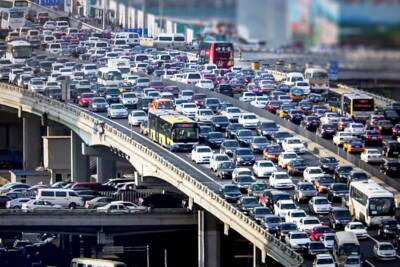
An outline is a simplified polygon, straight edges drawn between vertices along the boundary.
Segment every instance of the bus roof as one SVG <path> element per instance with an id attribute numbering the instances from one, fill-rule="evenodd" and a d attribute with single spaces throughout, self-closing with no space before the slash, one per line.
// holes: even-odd
<path id="1" fill-rule="evenodd" d="M 356 181 L 351 183 L 349 187 L 354 187 L 358 190 L 365 194 L 370 198 L 377 197 L 390 197 L 390 198 L 394 197 L 393 193 L 390 192 L 372 180 L 368 180 L 366 181 Z"/>
<path id="2" fill-rule="evenodd" d="M 339 231 L 341 232 L 336 232 L 336 242 L 338 242 L 338 246 L 339 246 L 346 243 L 351 243 L 359 245 L 359 244 L 358 240 L 356 236 L 353 232 Z"/>
<path id="3" fill-rule="evenodd" d="M 355 93 L 347 93 L 349 94 L 344 94 L 344 96 L 348 97 L 350 99 L 372 99 L 374 98 L 370 96 L 365 94 Z"/>
<path id="4" fill-rule="evenodd" d="M 115 68 L 107 67 L 103 67 L 98 69 L 100 70 L 98 71 L 105 72 L 111 71 L 120 72 L 119 69 Z"/>
<path id="5" fill-rule="evenodd" d="M 9 42 L 8 45 L 13 46 L 28 46 L 32 45 L 28 42 L 23 40 L 14 40 L 16 41 Z"/>
<path id="6" fill-rule="evenodd" d="M 171 110 L 153 110 L 148 112 L 155 115 L 159 117 L 165 121 L 171 124 L 180 123 L 193 123 L 195 122 L 191 119 L 175 111 Z"/>

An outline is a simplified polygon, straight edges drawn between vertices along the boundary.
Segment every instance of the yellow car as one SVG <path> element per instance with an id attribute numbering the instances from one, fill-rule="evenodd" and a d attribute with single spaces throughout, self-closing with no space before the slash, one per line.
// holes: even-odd
<path id="1" fill-rule="evenodd" d="M 358 140 L 351 140 L 350 142 L 346 143 L 343 144 L 343 149 L 349 153 L 360 153 L 364 151 L 365 149 L 365 147 L 362 141 Z"/>

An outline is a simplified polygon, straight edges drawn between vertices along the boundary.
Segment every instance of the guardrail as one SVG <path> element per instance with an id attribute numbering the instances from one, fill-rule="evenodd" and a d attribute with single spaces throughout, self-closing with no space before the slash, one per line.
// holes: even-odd
<path id="1" fill-rule="evenodd" d="M 11 209 L 0 209 L 0 216 L 12 214 L 19 214 L 23 215 L 30 214 L 57 215 L 61 214 L 76 215 L 81 215 L 102 214 L 113 215 L 113 213 L 99 212 L 95 209 L 90 209 L 79 208 L 75 209 L 41 209 L 33 210 Z M 153 208 L 155 209 L 139 211 L 130 213 L 118 213 L 118 215 L 123 214 L 129 215 L 136 214 L 155 214 L 159 215 L 166 214 L 188 214 L 187 209 L 181 208 L 166 208 L 161 209 Z"/>
<path id="2" fill-rule="evenodd" d="M 29 112 L 34 112 L 34 109 L 38 110 L 52 112 L 54 107 L 58 110 L 53 114 L 49 114 L 49 118 L 53 117 L 58 119 L 58 122 L 63 123 L 63 113 L 72 114 L 76 116 L 76 121 L 87 121 L 89 125 L 100 124 L 104 125 L 104 140 L 114 140 L 118 139 L 124 145 L 124 149 L 139 151 L 147 157 L 150 162 L 157 162 L 163 171 L 169 171 L 173 173 L 175 179 L 174 184 L 183 190 L 189 188 L 185 193 L 189 194 L 194 200 L 199 205 L 213 213 L 213 215 L 234 229 L 252 242 L 263 251 L 265 251 L 279 262 L 286 266 L 300 266 L 303 262 L 303 258 L 282 242 L 269 233 L 237 208 L 230 204 L 218 194 L 210 189 L 205 185 L 198 181 L 183 170 L 179 169 L 175 165 L 144 145 L 133 139 L 129 136 L 108 124 L 81 110 L 73 106 L 49 98 L 31 91 L 11 85 L 2 83 L 0 86 L 0 97 L 12 93 L 13 105 L 19 105 L 14 108 L 20 108 L 25 99 L 21 99 L 20 94 L 23 98 L 27 98 L 37 102 L 35 106 L 30 107 Z M 7 98 L 1 103 L 7 106 Z M 88 132 L 93 133 L 90 126 Z"/>

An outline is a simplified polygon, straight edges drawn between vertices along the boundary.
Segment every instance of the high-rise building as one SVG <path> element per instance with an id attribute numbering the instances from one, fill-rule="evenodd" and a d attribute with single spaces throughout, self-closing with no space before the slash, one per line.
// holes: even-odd
<path id="1" fill-rule="evenodd" d="M 237 28 L 239 36 L 248 40 L 252 40 L 265 41 L 267 46 L 271 48 L 276 48 L 280 46 L 288 44 L 289 36 L 290 36 L 289 31 L 288 9 L 287 0 L 237 0 L 236 5 L 236 18 Z"/>

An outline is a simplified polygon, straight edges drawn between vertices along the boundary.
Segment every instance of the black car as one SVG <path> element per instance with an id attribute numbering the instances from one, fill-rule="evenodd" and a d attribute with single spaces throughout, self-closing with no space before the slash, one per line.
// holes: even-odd
<path id="1" fill-rule="evenodd" d="M 256 159 L 251 149 L 247 148 L 237 148 L 233 155 L 233 159 L 237 167 L 238 166 L 253 165 Z"/>
<path id="2" fill-rule="evenodd" d="M 226 95 L 232 97 L 233 97 L 233 89 L 231 85 L 229 84 L 218 84 L 216 88 L 215 87 L 215 92 Z"/>
<path id="3" fill-rule="evenodd" d="M 237 131 L 241 129 L 244 129 L 243 125 L 238 123 L 229 123 L 229 125 L 227 126 L 225 134 L 226 138 L 235 138 Z"/>
<path id="4" fill-rule="evenodd" d="M 225 140 L 223 133 L 219 132 L 209 132 L 206 137 L 204 141 L 206 142 L 204 143 L 208 145 L 212 148 L 219 148 L 224 140 Z"/>
<path id="5" fill-rule="evenodd" d="M 199 142 L 201 143 L 205 141 L 207 136 L 208 136 L 208 133 L 212 132 L 212 128 L 210 126 L 204 125 L 199 125 Z"/>
<path id="6" fill-rule="evenodd" d="M 220 190 L 220 193 L 225 200 L 232 203 L 236 203 L 241 197 L 242 195 L 237 185 L 231 184 L 226 184 L 222 186 Z"/>
<path id="7" fill-rule="evenodd" d="M 397 111 L 393 109 L 385 109 L 383 113 L 384 113 L 385 118 L 389 120 L 394 124 L 398 123 L 400 119 L 399 115 Z"/>
<path id="8" fill-rule="evenodd" d="M 256 222 L 260 223 L 264 220 L 267 215 L 271 215 L 272 213 L 270 209 L 265 207 L 254 207 L 250 212 L 250 217 L 254 219 Z"/>
<path id="9" fill-rule="evenodd" d="M 300 124 L 304 117 L 304 113 L 303 111 L 294 109 L 289 111 L 288 118 L 291 122 L 295 124 L 300 125 Z"/>
<path id="10" fill-rule="evenodd" d="M 230 140 L 228 139 L 223 141 L 220 147 L 220 153 L 224 153 L 228 155 L 230 157 L 232 157 L 235 150 L 241 146 L 237 140 Z"/>
<path id="11" fill-rule="evenodd" d="M 232 177 L 232 173 L 235 168 L 235 164 L 233 162 L 229 161 L 223 161 L 225 162 L 220 162 L 217 167 L 216 173 L 217 177 L 218 177 L 222 179 L 231 179 Z"/>
<path id="12" fill-rule="evenodd" d="M 264 150 L 270 143 L 267 139 L 266 137 L 260 136 L 254 136 L 250 143 L 250 147 L 254 153 L 262 153 Z"/>
<path id="13" fill-rule="evenodd" d="M 294 136 L 290 133 L 286 131 L 279 131 L 275 133 L 272 136 L 272 141 L 274 141 L 276 143 L 281 144 L 284 139 L 289 138 Z"/>
<path id="14" fill-rule="evenodd" d="M 320 125 L 320 119 L 316 116 L 306 116 L 301 122 L 301 126 L 310 131 L 316 131 L 316 130 Z"/>
<path id="15" fill-rule="evenodd" d="M 0 208 L 6 208 L 6 203 L 11 200 L 9 197 L 2 195 L 0 195 Z"/>
<path id="16" fill-rule="evenodd" d="M 384 164 L 381 167 L 381 171 L 388 176 L 395 178 L 399 178 L 400 176 L 400 163 L 395 161 L 385 160 Z"/>
<path id="17" fill-rule="evenodd" d="M 220 108 L 220 104 L 221 104 L 218 98 L 207 98 L 204 100 L 204 104 L 205 108 L 207 108 L 213 110 L 215 112 Z"/>
<path id="18" fill-rule="evenodd" d="M 319 159 L 319 163 L 322 170 L 327 173 L 334 173 L 334 172 L 336 168 L 339 164 L 338 160 L 334 157 L 327 156 L 329 157 L 322 157 Z"/>
<path id="19" fill-rule="evenodd" d="M 227 117 L 226 116 L 218 115 L 217 116 L 213 116 L 211 120 L 211 126 L 213 127 L 214 131 L 225 131 L 229 124 L 229 121 Z"/>
<path id="20" fill-rule="evenodd" d="M 322 124 L 317 130 L 317 135 L 325 139 L 332 139 L 335 134 L 336 134 L 336 126 L 335 126 L 331 124 Z"/>
<path id="21" fill-rule="evenodd" d="M 305 252 L 307 257 L 311 258 L 315 258 L 316 255 L 321 254 L 325 254 L 329 253 L 328 249 L 325 246 L 321 241 L 311 241 L 311 242 L 307 244 L 307 247 Z"/>
<path id="22" fill-rule="evenodd" d="M 331 227 L 336 230 L 337 229 L 345 227 L 348 223 L 352 221 L 352 217 L 348 209 L 344 207 L 332 207 L 328 214 L 328 220 Z"/>
<path id="23" fill-rule="evenodd" d="M 235 136 L 237 140 L 241 146 L 248 146 L 250 145 L 252 141 L 254 136 L 254 132 L 252 130 L 246 129 L 241 129 L 236 132 L 236 136 Z"/>
<path id="24" fill-rule="evenodd" d="M 379 120 L 377 123 L 377 127 L 381 134 L 385 135 L 387 134 L 391 134 L 392 128 L 394 126 L 392 122 L 389 120 Z"/>
<path id="25" fill-rule="evenodd" d="M 245 214 L 249 214 L 251 210 L 257 207 L 260 207 L 260 205 L 256 198 L 257 197 L 249 196 L 244 196 L 240 198 L 238 202 L 239 207 Z"/>
<path id="26" fill-rule="evenodd" d="M 272 135 L 279 130 L 279 126 L 273 121 L 260 121 L 258 124 L 256 129 L 258 134 L 266 137 L 269 139 L 271 139 Z"/>
<path id="27" fill-rule="evenodd" d="M 391 157 L 395 158 L 399 157 L 400 153 L 400 143 L 399 143 L 395 141 L 384 141 L 383 144 L 383 152 L 382 150 L 383 155 L 387 157 Z"/>
<path id="28" fill-rule="evenodd" d="M 351 182 L 356 181 L 367 181 L 369 178 L 368 174 L 365 172 L 361 170 L 354 170 L 350 172 L 349 175 L 346 176 L 347 180 L 347 185 L 349 186 Z"/>
<path id="29" fill-rule="evenodd" d="M 364 141 L 365 145 L 381 145 L 382 143 L 383 138 L 380 132 L 376 130 L 367 130 L 363 136 L 362 134 L 362 140 Z"/>
<path id="30" fill-rule="evenodd" d="M 118 103 L 119 101 L 120 91 L 117 89 L 107 89 L 105 92 L 105 97 L 108 103 Z"/>
<path id="31" fill-rule="evenodd" d="M 328 196 L 327 194 L 328 200 L 332 201 L 330 202 L 335 202 L 336 200 L 340 200 L 347 197 L 349 193 L 349 189 L 345 183 L 332 183 L 328 188 Z"/>
<path id="32" fill-rule="evenodd" d="M 347 178 L 350 173 L 353 169 L 354 168 L 350 165 L 340 165 L 336 167 L 334 171 L 334 178 L 336 182 L 345 183 L 347 183 Z"/>
<path id="33" fill-rule="evenodd" d="M 385 238 L 392 237 L 396 236 L 399 232 L 399 225 L 397 220 L 395 219 L 384 219 L 379 226 L 378 233 L 379 236 Z"/>
<path id="34" fill-rule="evenodd" d="M 278 225 L 277 234 L 276 232 L 277 237 L 283 241 L 285 240 L 285 236 L 290 232 L 293 231 L 297 231 L 297 225 L 294 223 L 287 222 L 283 222 Z"/>

